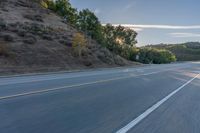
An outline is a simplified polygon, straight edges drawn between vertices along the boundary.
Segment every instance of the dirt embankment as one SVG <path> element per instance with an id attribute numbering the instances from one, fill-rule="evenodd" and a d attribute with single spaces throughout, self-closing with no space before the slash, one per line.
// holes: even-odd
<path id="1" fill-rule="evenodd" d="M 33 72 L 50 71 L 65 70 L 84 69 L 91 68 L 110 67 L 130 65 L 139 65 L 136 63 L 127 61 L 121 57 L 114 54 L 105 48 L 102 47 L 93 40 L 90 40 L 88 45 L 80 57 L 74 56 L 73 51 L 71 46 L 72 42 L 73 35 L 78 31 L 69 25 L 63 22 L 62 18 L 61 18 L 49 10 L 43 8 L 36 3 L 30 3 L 25 0 L 1 0 L 0 3 L 0 73 L 22 73 Z"/>

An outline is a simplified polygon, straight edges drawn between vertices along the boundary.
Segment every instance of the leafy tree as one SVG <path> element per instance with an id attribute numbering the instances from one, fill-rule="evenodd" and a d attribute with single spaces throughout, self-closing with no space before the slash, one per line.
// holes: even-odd
<path id="1" fill-rule="evenodd" d="M 119 26 L 115 27 L 114 35 L 115 39 L 119 39 L 118 38 L 120 39 L 120 43 L 124 45 L 135 46 L 136 42 L 137 43 L 136 39 L 137 33 L 133 30 L 129 28 L 126 28 L 122 26 Z"/>
<path id="2" fill-rule="evenodd" d="M 135 48 L 135 44 L 137 43 L 136 38 L 137 34 L 134 30 L 126 28 L 122 26 L 119 26 L 115 27 L 110 24 L 108 24 L 103 27 L 103 34 L 106 46 L 108 49 L 118 54 L 127 59 L 131 59 L 133 54 L 133 48 Z"/>
<path id="3" fill-rule="evenodd" d="M 77 25 L 78 29 L 84 32 L 88 35 L 92 37 L 92 38 L 97 40 L 97 41 L 101 43 L 102 39 L 103 39 L 102 32 L 102 27 L 100 22 L 94 13 L 92 12 L 88 9 L 83 9 L 85 10 L 80 11 L 78 16 Z"/>
<path id="4" fill-rule="evenodd" d="M 50 9 L 56 12 L 60 15 L 63 16 L 66 21 L 73 25 L 76 25 L 77 20 L 78 16 L 78 14 L 77 9 L 73 8 L 70 3 L 69 0 L 57 0 L 55 1 L 49 0 L 47 1 L 48 5 L 49 9 Z"/>
<path id="5" fill-rule="evenodd" d="M 110 50 L 113 51 L 115 50 L 115 46 L 117 46 L 116 42 L 115 39 L 116 41 L 114 30 L 115 32 L 115 27 L 110 24 L 107 24 L 107 25 L 103 27 L 103 35 L 105 42 L 106 47 Z"/>
<path id="6" fill-rule="evenodd" d="M 135 44 L 138 42 L 136 40 L 137 34 L 134 30 L 121 26 L 116 26 L 116 27 L 109 24 L 102 26 L 97 16 L 92 12 L 88 9 L 85 9 L 79 12 L 74 8 L 70 4 L 69 0 L 58 0 L 54 1 L 50 0 L 39 0 L 44 7 L 47 7 L 52 10 L 56 12 L 66 20 L 66 21 L 75 26 L 81 31 L 85 33 L 86 35 L 91 37 L 93 39 L 97 40 L 97 42 L 108 48 L 111 51 L 129 60 L 138 61 L 138 60 L 143 63 L 154 63 L 158 64 L 163 63 L 168 63 L 172 62 L 176 60 L 176 58 L 170 51 L 161 49 L 149 48 L 136 48 Z M 73 38 L 72 42 L 72 46 L 74 50 L 78 55 L 80 57 L 83 51 L 86 47 L 87 42 L 85 36 L 81 33 L 76 33 Z M 139 54 L 139 59 L 135 59 L 137 58 Z"/>
<path id="7" fill-rule="evenodd" d="M 136 32 L 133 30 L 128 28 L 126 29 L 125 29 L 124 33 L 125 31 L 124 43 L 130 46 L 135 46 L 137 42 L 136 38 L 137 36 L 137 32 Z"/>
<path id="8" fill-rule="evenodd" d="M 53 0 L 46 0 L 45 2 L 47 3 L 48 9 L 49 9 L 56 12 L 57 11 L 56 4 Z"/>

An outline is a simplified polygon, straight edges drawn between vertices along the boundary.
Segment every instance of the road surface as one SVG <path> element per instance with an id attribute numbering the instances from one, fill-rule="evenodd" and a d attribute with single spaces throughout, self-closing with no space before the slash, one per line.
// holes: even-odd
<path id="1" fill-rule="evenodd" d="M 188 62 L 186 63 L 159 65 L 154 65 L 137 68 L 120 68 L 69 73 L 58 73 L 34 75 L 26 75 L 0 78 L 0 133 L 199 133 L 200 129 L 200 62 Z"/>

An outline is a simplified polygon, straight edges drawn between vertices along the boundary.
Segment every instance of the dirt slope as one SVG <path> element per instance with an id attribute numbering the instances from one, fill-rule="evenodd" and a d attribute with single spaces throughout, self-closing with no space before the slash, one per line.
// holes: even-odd
<path id="1" fill-rule="evenodd" d="M 49 10 L 43 8 L 36 3 L 32 3 L 26 2 L 29 0 L 0 0 L 0 73 L 16 72 L 17 73 L 31 72 L 42 71 L 82 69 L 88 68 L 107 67 L 130 65 L 138 64 L 136 63 L 130 62 L 112 53 L 106 49 L 102 47 L 93 40 L 91 40 L 81 58 L 74 56 L 73 51 L 71 47 L 71 42 L 73 35 L 78 31 L 62 21 L 62 18 L 61 18 Z"/>

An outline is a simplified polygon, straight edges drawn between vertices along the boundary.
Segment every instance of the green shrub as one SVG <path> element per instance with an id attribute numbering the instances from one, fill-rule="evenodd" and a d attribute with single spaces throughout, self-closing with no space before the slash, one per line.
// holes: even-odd
<path id="1" fill-rule="evenodd" d="M 150 63 L 157 64 L 170 63 L 176 61 L 176 59 L 175 55 L 171 52 L 167 50 L 164 50 L 152 48 L 141 48 L 139 52 L 139 61 L 146 64 L 152 64 Z"/>
<path id="2" fill-rule="evenodd" d="M 48 4 L 46 3 L 49 1 L 45 0 L 41 0 L 40 3 L 44 8 L 48 8 Z"/>
<path id="3" fill-rule="evenodd" d="M 83 51 L 86 49 L 87 41 L 84 35 L 80 33 L 76 33 L 73 38 L 72 43 L 72 47 L 76 56 L 77 54 L 80 58 L 81 56 Z"/>

